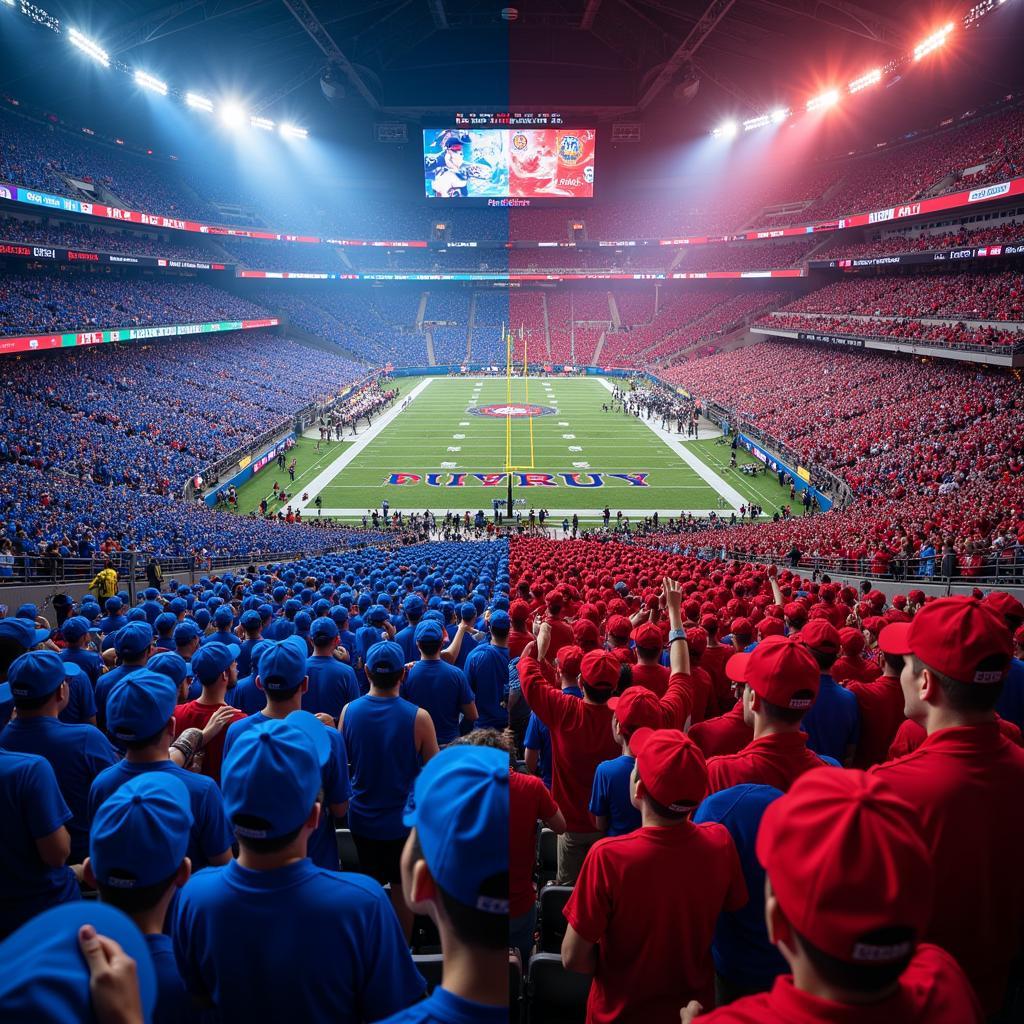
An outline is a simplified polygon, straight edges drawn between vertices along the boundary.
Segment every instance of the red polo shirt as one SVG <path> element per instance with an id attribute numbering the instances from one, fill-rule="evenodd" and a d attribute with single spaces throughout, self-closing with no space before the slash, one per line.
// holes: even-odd
<path id="1" fill-rule="evenodd" d="M 536 889 L 533 876 L 536 863 L 537 821 L 551 819 L 559 809 L 540 777 L 513 771 L 510 774 L 509 819 L 510 918 L 519 917 L 528 911 L 536 899 Z"/>
<path id="2" fill-rule="evenodd" d="M 904 720 L 900 726 L 889 748 L 886 760 L 890 761 L 903 757 L 917 749 L 926 740 L 927 734 L 923 726 L 913 720 Z M 997 724 L 1002 735 L 1012 743 L 1018 746 L 1023 746 L 1021 730 L 1014 723 L 1001 718 L 996 718 Z"/>
<path id="3" fill-rule="evenodd" d="M 738 753 L 713 757 L 707 762 L 709 794 L 742 783 L 749 783 L 773 786 L 785 792 L 800 775 L 809 770 L 827 766 L 819 757 L 807 748 L 807 734 L 801 732 L 766 734 L 754 740 Z"/>
<path id="4" fill-rule="evenodd" d="M 906 757 L 872 768 L 917 810 L 921 823 L 921 834 L 932 853 L 935 871 L 935 900 L 932 919 L 926 938 L 950 952 L 958 960 L 977 992 L 986 1014 L 992 1014 L 1002 1005 L 1011 966 L 1020 948 L 1024 905 L 1024 815 L 1020 814 L 1024 780 L 1024 751 L 1007 740 L 995 721 L 981 725 L 941 729 L 929 735 L 917 749 Z"/>
<path id="5" fill-rule="evenodd" d="M 981 1009 L 967 979 L 952 957 L 937 946 L 922 944 L 900 978 L 898 990 L 883 1001 L 857 1005 L 833 1003 L 796 988 L 791 975 L 780 975 L 769 992 L 747 997 L 699 1018 L 701 1024 L 817 1024 L 963 1024 L 981 1024 L 983 1019 Z"/>
<path id="6" fill-rule="evenodd" d="M 593 833 L 595 829 L 588 808 L 595 770 L 599 763 L 618 756 L 622 752 L 612 736 L 611 724 L 612 710 L 605 705 L 592 704 L 564 693 L 549 684 L 535 659 L 525 656 L 518 662 L 518 671 L 523 695 L 531 709 L 549 729 L 552 749 L 552 793 L 566 820 L 569 832 Z"/>
<path id="7" fill-rule="evenodd" d="M 694 998 L 707 1007 L 714 1005 L 714 967 L 710 949 L 718 914 L 739 909 L 747 902 L 746 886 L 732 837 L 723 826 L 713 823 L 698 825 L 685 821 L 675 826 L 645 827 L 627 835 L 603 839 L 590 849 L 564 916 L 583 939 L 597 944 L 597 966 L 588 1001 L 587 1024 L 675 1024 L 681 1008 Z"/>
<path id="8" fill-rule="evenodd" d="M 831 674 L 836 681 L 869 682 L 880 676 L 881 671 L 876 663 L 866 659 L 860 655 L 849 656 L 841 655 L 832 666 Z"/>
<path id="9" fill-rule="evenodd" d="M 851 682 L 848 688 L 857 698 L 860 714 L 860 737 L 853 764 L 853 768 L 866 769 L 889 759 L 889 749 L 902 723 L 906 721 L 904 714 L 904 697 L 899 679 L 882 676 L 868 682 Z"/>
<path id="10" fill-rule="evenodd" d="M 667 667 L 659 664 L 649 665 L 638 663 L 632 666 L 632 681 L 633 685 L 643 686 L 655 693 L 659 697 L 663 696 L 668 687 L 670 671 Z"/>
<path id="11" fill-rule="evenodd" d="M 709 719 L 692 726 L 688 734 L 707 758 L 717 755 L 733 754 L 743 749 L 753 740 L 753 729 L 744 721 L 742 700 L 737 700 L 731 710 L 715 718 Z"/>

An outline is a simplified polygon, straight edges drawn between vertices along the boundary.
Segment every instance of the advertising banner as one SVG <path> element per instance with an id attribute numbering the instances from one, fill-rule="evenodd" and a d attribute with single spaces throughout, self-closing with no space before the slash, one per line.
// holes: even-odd
<path id="1" fill-rule="evenodd" d="M 224 271 L 228 268 L 225 264 L 137 255 L 129 255 L 87 250 L 77 250 L 32 243 L 0 241 L 0 257 L 22 259 L 26 261 L 40 261 L 79 263 L 97 263 L 118 265 Z"/>
<path id="2" fill-rule="evenodd" d="M 1024 256 L 1024 244 L 1019 243 L 1007 244 L 998 243 L 980 246 L 941 250 L 933 250 L 895 254 L 873 257 L 860 257 L 826 260 L 811 260 L 808 265 L 812 269 L 831 269 L 852 270 L 860 268 L 894 265 L 912 265 L 942 262 L 949 262 L 1006 256 Z"/>

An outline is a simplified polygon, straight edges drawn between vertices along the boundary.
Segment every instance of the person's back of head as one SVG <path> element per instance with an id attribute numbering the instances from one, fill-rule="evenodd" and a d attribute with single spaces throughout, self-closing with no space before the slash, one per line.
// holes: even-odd
<path id="1" fill-rule="evenodd" d="M 364 668 L 372 689 L 390 694 L 397 690 L 405 675 L 404 653 L 401 647 L 392 641 L 382 641 L 373 645 L 367 652 Z"/>
<path id="2" fill-rule="evenodd" d="M 760 642 L 752 652 L 734 654 L 725 667 L 728 677 L 736 682 L 745 683 L 755 721 L 755 736 L 759 731 L 798 731 L 802 719 L 814 704 L 820 684 L 820 668 L 809 649 L 797 638 L 773 636 Z"/>

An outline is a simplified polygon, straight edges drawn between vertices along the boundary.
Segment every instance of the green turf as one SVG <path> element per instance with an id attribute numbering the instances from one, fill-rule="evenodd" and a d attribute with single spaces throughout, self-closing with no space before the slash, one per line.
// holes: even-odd
<path id="1" fill-rule="evenodd" d="M 630 416 L 601 410 L 612 396 L 597 378 L 512 380 L 512 402 L 556 408 L 558 412 L 533 418 L 533 454 L 531 466 L 530 420 L 512 419 L 512 462 L 517 472 L 552 474 L 558 486 L 516 486 L 515 497 L 527 499 L 531 507 L 581 513 L 608 505 L 613 513 L 658 509 L 664 515 L 677 515 L 681 509 L 719 509 L 719 494 L 643 423 Z M 445 511 L 490 510 L 492 499 L 506 496 L 505 481 L 490 487 L 470 475 L 506 472 L 506 420 L 471 413 L 471 406 L 505 405 L 508 383 L 502 378 L 434 378 L 409 407 L 372 439 L 320 493 L 324 510 L 348 510 L 347 519 L 388 499 L 393 509 Z M 328 465 L 350 448 L 350 442 L 324 444 L 318 453 L 315 440 L 302 439 L 294 452 L 298 468 L 294 485 L 272 465 L 239 490 L 239 512 L 248 513 L 279 481 L 297 498 Z M 712 468 L 746 500 L 760 501 L 770 515 L 787 497 L 773 477 L 752 479 L 728 468 L 730 450 L 711 441 L 689 442 L 686 446 Z M 603 474 L 604 487 L 570 487 L 559 474 Z M 464 487 L 428 486 L 426 475 L 439 472 L 442 485 L 453 474 L 466 474 Z M 422 482 L 398 486 L 387 483 L 392 473 L 417 474 Z M 646 487 L 608 476 L 612 473 L 647 474 Z M 420 378 L 400 381 L 403 395 L 414 389 Z M 739 462 L 753 461 L 740 451 Z"/>

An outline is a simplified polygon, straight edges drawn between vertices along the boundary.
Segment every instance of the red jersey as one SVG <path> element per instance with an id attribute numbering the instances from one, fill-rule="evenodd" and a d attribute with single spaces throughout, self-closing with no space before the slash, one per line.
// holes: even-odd
<path id="1" fill-rule="evenodd" d="M 1004 737 L 995 721 L 983 725 L 945 728 L 929 734 L 917 750 L 901 759 L 872 768 L 917 810 L 921 823 L 921 834 L 932 854 L 935 872 L 935 896 L 932 919 L 926 937 L 956 957 L 976 990 L 986 1014 L 992 1015 L 1002 1005 L 1010 970 L 1021 946 L 1021 923 L 1024 919 L 1024 817 L 1019 812 L 1024 783 L 1024 752 Z"/>
<path id="2" fill-rule="evenodd" d="M 513 659 L 520 656 L 525 647 L 536 638 L 530 632 L 511 629 L 508 635 L 509 658 Z"/>
<path id="3" fill-rule="evenodd" d="M 711 675 L 716 701 L 716 706 L 723 709 L 731 706 L 734 700 L 732 686 L 725 673 L 725 665 L 728 660 L 735 652 L 732 648 L 710 643 L 701 657 L 701 666 Z"/>
<path id="4" fill-rule="evenodd" d="M 606 705 L 591 704 L 549 685 L 536 659 L 524 656 L 519 660 L 518 667 L 522 693 L 531 709 L 549 729 L 552 749 L 552 793 L 566 820 L 568 832 L 594 833 L 594 825 L 588 809 L 595 770 L 601 762 L 619 756 L 621 751 L 612 734 L 611 726 L 612 710 Z"/>
<path id="5" fill-rule="evenodd" d="M 536 861 L 536 821 L 550 819 L 557 813 L 558 807 L 540 778 L 512 770 L 510 774 L 509 815 L 509 866 L 510 918 L 516 918 L 526 913 L 537 899 L 533 875 Z"/>
<path id="6" fill-rule="evenodd" d="M 714 967 L 710 949 L 719 913 L 737 910 L 747 902 L 746 886 L 733 840 L 725 827 L 714 823 L 695 825 L 687 820 L 675 826 L 645 827 L 626 835 L 601 840 L 590 849 L 564 914 L 568 922 L 586 941 L 598 943 L 596 969 L 587 1005 L 587 1024 L 678 1024 L 679 1009 L 695 998 L 708 1008 L 714 1004 Z"/>
<path id="7" fill-rule="evenodd" d="M 204 729 L 216 711 L 228 705 L 224 704 L 205 704 L 196 699 L 176 707 L 173 714 L 176 735 L 180 735 L 185 729 L 194 728 Z M 201 774 L 211 778 L 220 786 L 223 748 L 227 730 L 233 722 L 247 717 L 243 711 L 234 708 L 235 716 L 203 749 Z"/>
<path id="8" fill-rule="evenodd" d="M 706 758 L 718 755 L 732 754 L 744 749 L 753 739 L 753 728 L 745 722 L 743 715 L 743 705 L 741 700 L 736 700 L 731 710 L 715 718 L 709 719 L 692 726 L 688 733 L 690 737 L 699 747 Z"/>
<path id="9" fill-rule="evenodd" d="M 743 998 L 698 1019 L 704 1024 L 797 1024 L 981 1024 L 983 1016 L 975 995 L 962 971 L 950 955 L 936 946 L 923 944 L 918 947 L 910 964 L 900 977 L 898 989 L 884 1001 L 862 1004 L 840 1004 L 820 998 L 796 988 L 791 975 L 779 975 L 771 991 Z"/>
<path id="10" fill-rule="evenodd" d="M 549 615 L 543 620 L 550 625 L 550 639 L 545 660 L 553 663 L 561 647 L 575 645 L 575 638 L 571 627 L 560 618 L 553 618 Z"/>
<path id="11" fill-rule="evenodd" d="M 869 682 L 877 678 L 881 673 L 879 666 L 873 661 L 865 659 L 860 655 L 847 656 L 842 654 L 832 666 L 831 673 L 834 680 L 838 682 Z"/>
<path id="12" fill-rule="evenodd" d="M 667 689 L 669 681 L 670 671 L 667 667 L 659 664 L 650 665 L 637 662 L 632 668 L 632 685 L 643 686 L 655 693 L 659 697 L 663 696 Z"/>
<path id="13" fill-rule="evenodd" d="M 898 678 L 881 676 L 870 682 L 851 682 L 847 688 L 856 696 L 860 713 L 860 737 L 852 767 L 863 770 L 890 759 L 889 749 L 902 723 L 906 721 L 904 714 L 904 695 Z"/>
<path id="14" fill-rule="evenodd" d="M 887 760 L 893 760 L 903 757 L 917 749 L 927 737 L 924 727 L 912 720 L 904 720 L 900 726 L 889 748 Z M 1013 722 L 997 717 L 996 721 L 1001 733 L 1008 740 L 1018 746 L 1023 746 L 1021 730 Z"/>
<path id="15" fill-rule="evenodd" d="M 755 739 L 738 753 L 714 757 L 707 761 L 709 794 L 742 783 L 769 785 L 786 792 L 795 780 L 806 771 L 827 766 L 823 760 L 807 748 L 807 736 L 804 732 L 770 733 Z"/>
<path id="16" fill-rule="evenodd" d="M 693 689 L 693 703 L 690 718 L 692 723 L 698 723 L 704 721 L 707 716 L 709 706 L 714 699 L 712 679 L 703 667 L 693 665 L 690 670 L 694 682 Z"/>

